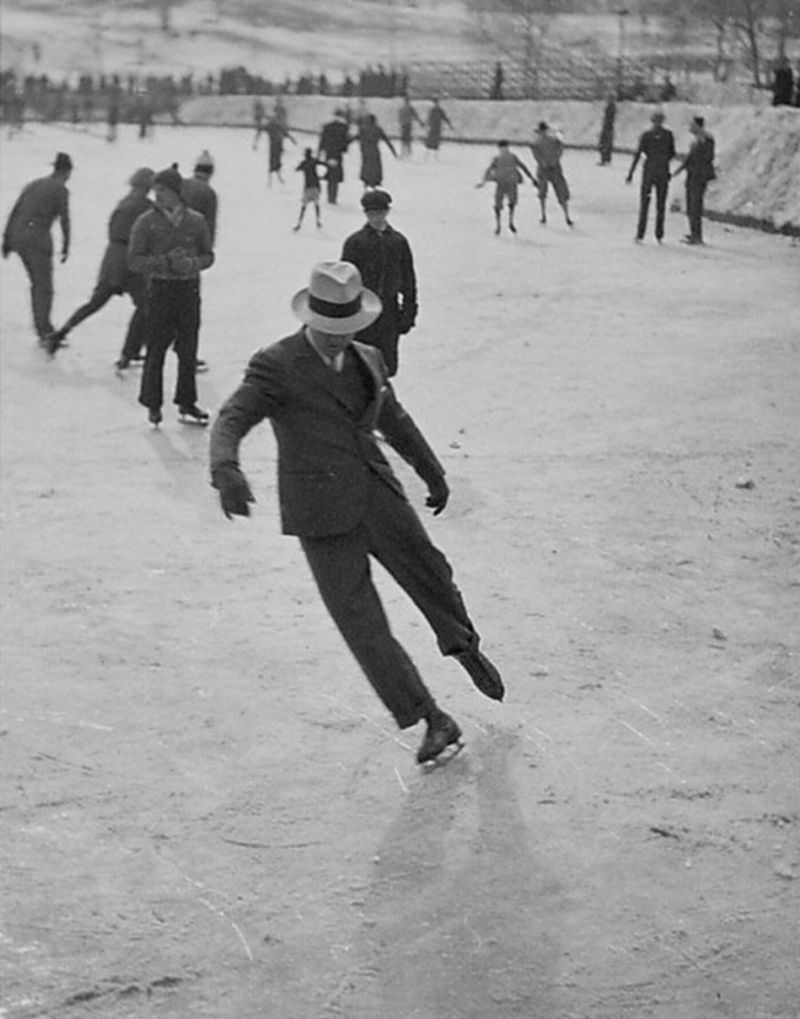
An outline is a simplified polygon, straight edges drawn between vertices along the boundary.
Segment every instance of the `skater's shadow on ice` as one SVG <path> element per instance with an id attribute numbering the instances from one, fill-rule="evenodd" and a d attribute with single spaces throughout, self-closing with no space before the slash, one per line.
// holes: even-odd
<path id="1" fill-rule="evenodd" d="M 369 992 L 380 997 L 378 1015 L 411 1015 L 431 1001 L 446 1001 L 455 993 L 475 1002 L 475 1014 L 493 1015 L 498 999 L 523 1003 L 530 1014 L 548 1014 L 559 952 L 553 898 L 561 895 L 542 855 L 538 854 L 519 802 L 519 789 L 509 767 L 518 754 L 519 734 L 492 725 L 463 752 L 445 766 L 419 776 L 377 849 L 376 868 L 364 909 L 371 945 L 363 949 L 377 978 Z"/>
<path id="2" fill-rule="evenodd" d="M 51 357 L 42 351 L 36 351 L 37 356 L 31 358 L 28 362 L 17 366 L 20 372 L 39 383 L 77 390 L 106 390 L 110 395 L 130 401 L 129 391 L 122 386 L 113 371 L 103 376 L 87 373 L 77 360 L 67 360 L 64 355 Z"/>
<path id="3" fill-rule="evenodd" d="M 164 425 L 158 428 L 152 428 L 147 432 L 146 441 L 161 463 L 168 483 L 166 487 L 173 498 L 197 505 L 199 500 L 207 498 L 209 487 L 207 475 L 207 456 L 208 438 L 207 431 L 193 426 L 176 424 L 175 427 L 181 429 L 180 436 L 183 449 L 176 443 Z"/>

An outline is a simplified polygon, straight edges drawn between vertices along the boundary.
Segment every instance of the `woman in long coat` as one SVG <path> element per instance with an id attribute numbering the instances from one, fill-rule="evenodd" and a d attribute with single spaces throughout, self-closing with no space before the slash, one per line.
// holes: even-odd
<path id="1" fill-rule="evenodd" d="M 438 98 L 435 98 L 427 116 L 427 132 L 425 140 L 426 149 L 436 153 L 440 147 L 442 136 L 443 125 L 446 124 L 452 129 L 452 124 L 442 107 L 440 106 Z"/>
<path id="2" fill-rule="evenodd" d="M 379 143 L 383 142 L 387 145 L 393 156 L 397 159 L 397 153 L 391 141 L 379 124 L 374 114 L 367 114 L 361 124 L 357 137 L 361 152 L 361 165 L 360 178 L 366 188 L 372 188 L 379 187 L 383 180 L 383 169 Z"/>

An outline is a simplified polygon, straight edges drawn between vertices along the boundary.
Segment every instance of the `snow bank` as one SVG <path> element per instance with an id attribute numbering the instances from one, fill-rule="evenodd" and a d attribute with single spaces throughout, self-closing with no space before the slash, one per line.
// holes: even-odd
<path id="1" fill-rule="evenodd" d="M 675 133 L 679 150 L 685 150 L 689 141 L 688 125 L 694 113 L 705 115 L 707 126 L 717 140 L 718 179 L 709 188 L 706 205 L 710 217 L 794 234 L 800 232 L 800 109 L 742 106 L 712 107 L 673 103 L 666 105 L 667 124 Z M 602 118 L 603 103 L 516 101 L 446 100 L 442 103 L 454 127 L 445 131 L 445 138 L 466 143 L 491 143 L 504 137 L 517 144 L 528 144 L 538 121 L 544 120 L 561 132 L 568 147 L 595 148 Z M 187 123 L 214 126 L 251 126 L 253 97 L 246 96 L 208 97 L 193 98 L 184 104 L 181 115 Z M 344 101 L 336 97 L 312 96 L 288 96 L 285 100 L 292 130 L 317 133 L 322 125 Z M 640 132 L 648 127 L 653 106 L 640 103 L 620 103 L 617 116 L 615 138 L 616 151 L 629 152 L 635 148 Z M 367 105 L 390 135 L 397 136 L 399 99 L 368 99 Z M 423 117 L 429 104 L 416 101 L 415 106 Z M 265 96 L 267 110 L 272 102 Z"/>

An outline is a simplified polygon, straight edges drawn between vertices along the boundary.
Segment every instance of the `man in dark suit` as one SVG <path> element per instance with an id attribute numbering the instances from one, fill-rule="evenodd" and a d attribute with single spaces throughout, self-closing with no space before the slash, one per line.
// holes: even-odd
<path id="1" fill-rule="evenodd" d="M 479 649 L 479 639 L 443 554 L 432 543 L 375 439 L 376 428 L 429 486 L 428 504 L 436 515 L 445 508 L 449 495 L 443 468 L 388 383 L 382 356 L 373 347 L 354 341 L 356 333 L 378 317 L 382 306 L 376 295 L 364 287 L 358 269 L 348 262 L 325 262 L 313 268 L 309 287 L 295 295 L 291 307 L 304 326 L 297 332 L 254 354 L 241 385 L 222 407 L 212 430 L 210 449 L 211 478 L 226 516 L 248 515 L 253 496 L 239 464 L 239 445 L 244 436 L 265 417 L 270 419 L 278 445 L 278 489 L 283 532 L 298 536 L 326 607 L 365 674 L 401 729 L 425 720 L 428 728 L 416 758 L 420 764 L 435 759 L 452 744 L 460 744 L 462 734 L 456 722 L 438 707 L 405 650 L 393 636 L 370 574 L 370 555 L 380 562 L 412 599 L 432 626 L 441 654 L 455 657 L 481 692 L 495 700 L 503 699 L 504 687 L 498 671 Z"/>
<path id="2" fill-rule="evenodd" d="M 417 284 L 412 251 L 407 238 L 388 223 L 387 219 L 392 199 L 385 190 L 377 189 L 365 192 L 360 200 L 367 220 L 363 227 L 345 239 L 341 255 L 342 260 L 353 263 L 359 269 L 365 286 L 377 293 L 382 303 L 382 312 L 368 328 L 361 331 L 357 337 L 359 341 L 376 347 L 381 351 L 390 378 L 397 373 L 399 337 L 409 332 L 415 324 L 418 309 Z"/>
<path id="3" fill-rule="evenodd" d="M 704 244 L 702 233 L 702 219 L 704 208 L 704 197 L 708 183 L 716 178 L 714 163 L 715 153 L 715 141 L 712 135 L 706 131 L 704 117 L 695 115 L 689 129 L 694 137 L 688 153 L 681 164 L 672 176 L 674 177 L 685 170 L 686 174 L 686 211 L 689 224 L 689 234 L 683 239 L 683 243 L 694 245 Z"/>
<path id="4" fill-rule="evenodd" d="M 655 235 L 659 244 L 663 240 L 664 232 L 666 205 L 670 175 L 670 162 L 675 156 L 674 134 L 664 126 L 665 114 L 661 111 L 656 111 L 651 115 L 652 127 L 642 133 L 625 182 L 630 184 L 640 158 L 645 157 L 641 180 L 639 215 L 635 240 L 640 243 L 644 238 L 647 225 L 651 191 L 655 190 L 656 200 Z"/>
<path id="5" fill-rule="evenodd" d="M 337 108 L 333 120 L 324 124 L 320 135 L 317 154 L 317 158 L 324 160 L 327 166 L 326 181 L 327 200 L 329 204 L 336 204 L 338 199 L 338 189 L 344 178 L 343 160 L 350 143 L 349 129 L 345 111 Z"/>
<path id="6" fill-rule="evenodd" d="M 54 329 L 51 318 L 54 294 L 53 277 L 53 244 L 51 228 L 55 220 L 59 220 L 62 236 L 61 263 L 67 261 L 70 245 L 69 193 L 66 184 L 72 174 L 73 162 L 68 154 L 59 151 L 54 161 L 52 174 L 32 181 L 24 188 L 12 209 L 5 227 L 2 240 L 2 255 L 5 259 L 13 251 L 18 252 L 30 280 L 32 309 L 35 330 L 42 344 Z"/>

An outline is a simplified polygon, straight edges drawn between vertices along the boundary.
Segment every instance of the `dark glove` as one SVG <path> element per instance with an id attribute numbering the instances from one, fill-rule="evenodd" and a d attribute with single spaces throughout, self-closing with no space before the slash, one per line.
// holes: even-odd
<path id="1" fill-rule="evenodd" d="M 60 261 L 62 263 L 66 262 L 69 253 L 67 249 L 63 249 L 61 254 Z"/>
<path id="2" fill-rule="evenodd" d="M 215 488 L 219 491 L 221 507 L 226 517 L 231 520 L 234 515 L 240 515 L 246 517 L 250 515 L 249 503 L 254 503 L 255 499 L 246 478 L 239 468 L 232 465 L 226 465 L 215 470 L 212 483 Z"/>
<path id="3" fill-rule="evenodd" d="M 7 259 L 12 250 L 9 244 L 4 241 L 2 244 L 2 257 Z"/>
<path id="4" fill-rule="evenodd" d="M 449 498 L 449 488 L 444 477 L 440 475 L 428 482 L 429 494 L 426 501 L 426 506 L 432 508 L 434 516 L 439 515 L 445 508 Z"/>
<path id="5" fill-rule="evenodd" d="M 407 334 L 414 326 L 416 316 L 416 312 L 408 314 L 401 312 L 398 327 L 399 335 Z"/>

